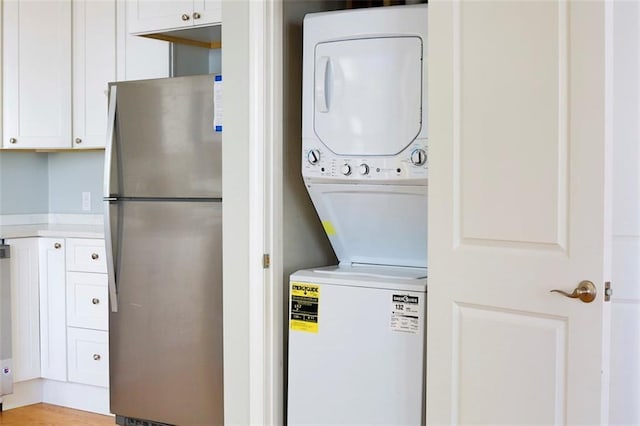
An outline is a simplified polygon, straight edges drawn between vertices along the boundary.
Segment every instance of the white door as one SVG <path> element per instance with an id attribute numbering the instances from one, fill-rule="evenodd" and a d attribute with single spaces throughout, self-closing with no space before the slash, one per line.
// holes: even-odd
<path id="1" fill-rule="evenodd" d="M 38 256 L 39 269 L 40 325 L 41 375 L 45 378 L 62 381 L 66 381 L 67 377 L 66 329 L 65 288 L 65 240 L 60 238 L 38 238 L 39 251 Z"/>
<path id="2" fill-rule="evenodd" d="M 193 24 L 197 26 L 206 24 L 221 23 L 222 19 L 221 15 L 222 13 L 222 0 L 194 0 L 194 20 Z"/>
<path id="3" fill-rule="evenodd" d="M 104 147 L 107 127 L 108 83 L 116 80 L 116 1 L 73 0 L 73 147 L 78 148 L 95 148 Z"/>
<path id="4" fill-rule="evenodd" d="M 41 376 L 40 356 L 39 289 L 38 262 L 38 238 L 19 238 L 4 240 L 10 247 L 11 262 L 10 260 L 12 315 L 12 343 L 14 372 L 13 376 L 15 382 L 31 380 Z"/>
<path id="5" fill-rule="evenodd" d="M 126 2 L 127 16 L 127 27 L 129 33 L 142 33 L 157 32 L 166 30 L 193 26 L 193 9 L 194 5 L 192 0 L 132 0 Z"/>
<path id="6" fill-rule="evenodd" d="M 57 1 L 24 1 L 10 0 L 3 3 L 3 15 L 2 27 L 4 44 L 3 49 L 3 148 L 21 149 L 28 148 L 71 148 L 71 0 Z"/>
<path id="7" fill-rule="evenodd" d="M 429 100 L 430 140 L 427 414 L 429 424 L 596 424 L 607 421 L 607 360 L 609 304 L 604 301 L 604 285 L 610 274 L 608 169 L 609 142 L 605 129 L 605 1 L 487 1 L 435 2 L 429 4 Z M 583 279 L 594 282 L 597 297 L 591 304 L 550 292 L 553 288 L 571 292 Z"/>

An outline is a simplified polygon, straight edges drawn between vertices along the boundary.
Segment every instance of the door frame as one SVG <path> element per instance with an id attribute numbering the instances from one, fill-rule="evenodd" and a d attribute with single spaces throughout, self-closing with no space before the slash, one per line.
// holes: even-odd
<path id="1" fill-rule="evenodd" d="M 223 32 L 223 74 L 225 98 L 225 117 L 223 141 L 223 249 L 224 351 L 225 425 L 245 424 L 277 425 L 284 423 L 283 312 L 282 235 L 283 231 L 282 184 L 282 151 L 283 105 L 282 101 L 283 5 L 281 0 L 245 1 L 223 1 L 225 28 Z M 265 255 L 269 255 L 271 265 L 265 266 Z"/>

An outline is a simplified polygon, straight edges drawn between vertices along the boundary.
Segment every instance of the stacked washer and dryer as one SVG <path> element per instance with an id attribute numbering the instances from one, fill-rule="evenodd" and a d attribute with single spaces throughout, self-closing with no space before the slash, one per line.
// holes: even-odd
<path id="1" fill-rule="evenodd" d="M 421 425 L 425 418 L 425 346 L 427 279 L 427 155 L 426 76 L 427 4 L 308 14 L 304 19 L 302 173 L 305 184 L 326 233 L 339 260 L 339 265 L 298 271 L 290 276 L 289 331 L 288 420 L 290 426 L 307 424 L 324 425 Z"/>

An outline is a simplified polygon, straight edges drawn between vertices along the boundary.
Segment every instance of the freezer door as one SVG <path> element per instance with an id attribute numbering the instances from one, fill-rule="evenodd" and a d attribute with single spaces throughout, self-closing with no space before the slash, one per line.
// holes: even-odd
<path id="1" fill-rule="evenodd" d="M 223 424 L 222 284 L 222 257 L 221 253 L 222 205 L 218 202 L 142 201 L 111 202 L 112 217 L 117 218 L 114 246 L 119 248 L 116 254 L 118 312 L 110 312 L 110 374 L 111 412 L 122 416 L 184 426 Z"/>
<path id="2" fill-rule="evenodd" d="M 116 83 L 117 92 L 115 114 L 111 124 L 114 128 L 113 146 L 111 152 L 111 184 L 105 196 L 173 198 L 178 197 L 221 198 L 221 133 L 214 131 L 213 75 L 186 77 Z"/>

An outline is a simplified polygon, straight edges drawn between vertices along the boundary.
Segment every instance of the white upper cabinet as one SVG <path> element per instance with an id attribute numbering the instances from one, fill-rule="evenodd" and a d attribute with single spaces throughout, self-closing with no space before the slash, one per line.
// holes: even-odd
<path id="1" fill-rule="evenodd" d="M 59 149 L 104 147 L 106 127 L 108 82 L 116 79 L 116 1 L 67 0 L 51 1 L 23 1 L 9 0 L 4 2 L 3 31 L 3 110 L 4 125 L 2 149 Z"/>
<path id="2" fill-rule="evenodd" d="M 129 33 L 141 34 L 188 28 L 221 23 L 221 0 L 176 0 L 172 1 L 160 0 L 127 0 L 128 29 Z"/>
<path id="3" fill-rule="evenodd" d="M 71 1 L 26 1 L 8 0 L 3 3 L 4 8 L 3 17 L 3 130 L 2 147 L 11 149 L 71 147 Z"/>
<path id="4" fill-rule="evenodd" d="M 116 80 L 116 1 L 100 1 L 74 0 L 72 4 L 73 8 L 73 128 L 72 143 L 74 148 L 93 148 L 104 147 L 106 137 L 108 97 L 108 83 Z"/>
<path id="5" fill-rule="evenodd" d="M 170 76 L 170 43 L 149 38 L 130 35 L 127 30 L 127 24 L 128 20 L 125 2 L 118 1 L 116 4 L 117 20 L 117 45 L 116 49 L 117 53 L 117 81 L 149 79 L 156 78 L 165 78 Z"/>

